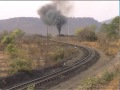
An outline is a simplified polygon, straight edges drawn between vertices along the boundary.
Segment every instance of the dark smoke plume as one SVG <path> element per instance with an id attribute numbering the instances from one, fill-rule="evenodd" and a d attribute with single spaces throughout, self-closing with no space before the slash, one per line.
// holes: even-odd
<path id="1" fill-rule="evenodd" d="M 72 8 L 73 3 L 69 1 L 59 1 L 53 0 L 53 4 L 57 7 L 57 9 L 61 11 L 64 16 L 65 14 L 65 16 L 70 14 L 70 10 L 71 11 L 73 7 Z"/>
<path id="2" fill-rule="evenodd" d="M 56 26 L 56 27 L 58 30 L 60 36 L 61 29 L 64 24 L 66 24 L 67 20 L 68 19 L 64 16 L 66 15 L 63 15 L 64 12 L 64 14 L 68 13 L 69 9 L 70 9 L 68 4 L 66 4 L 66 1 L 54 1 L 50 4 L 48 4 L 44 6 L 38 10 L 38 14 L 39 14 L 43 22 L 47 25 L 51 26 L 52 25 Z"/>

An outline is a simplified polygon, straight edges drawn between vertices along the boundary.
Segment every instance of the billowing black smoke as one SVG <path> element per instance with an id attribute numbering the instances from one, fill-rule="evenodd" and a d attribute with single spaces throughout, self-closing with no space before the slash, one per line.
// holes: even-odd
<path id="1" fill-rule="evenodd" d="M 64 14 L 63 16 L 63 13 L 66 14 L 64 13 L 69 11 L 69 8 L 69 7 L 65 5 L 66 1 L 54 1 L 50 4 L 48 4 L 44 6 L 38 10 L 38 14 L 39 14 L 43 22 L 47 25 L 51 26 L 52 25 L 56 26 L 56 27 L 58 30 L 60 36 L 61 29 L 63 25 L 67 23 L 67 18 L 66 18 Z M 66 10 L 67 8 L 68 10 Z"/>

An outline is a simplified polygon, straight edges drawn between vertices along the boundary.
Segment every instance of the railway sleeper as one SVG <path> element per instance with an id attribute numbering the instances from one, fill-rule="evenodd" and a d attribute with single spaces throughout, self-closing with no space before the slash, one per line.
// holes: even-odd
<path id="1" fill-rule="evenodd" d="M 68 77 L 74 74 L 72 73 L 73 71 L 75 75 L 75 71 L 77 74 L 77 71 L 81 71 L 80 72 L 84 70 L 85 69 L 89 68 L 89 66 L 91 66 L 96 60 L 97 62 L 96 58 L 97 59 L 100 57 L 98 53 L 95 51 L 95 55 L 96 56 L 91 55 L 94 54 L 94 52 L 93 51 L 89 51 L 89 49 L 86 50 L 85 47 L 81 47 L 77 46 L 82 49 L 84 53 L 83 58 L 83 61 L 81 61 L 78 62 L 72 66 L 65 69 L 63 69 L 67 71 L 62 71 L 61 69 L 60 73 L 61 71 L 60 75 L 57 71 L 56 73 L 49 76 L 48 74 L 46 78 L 45 79 L 45 81 L 43 77 L 43 81 L 38 82 L 40 81 L 34 82 L 38 84 L 35 84 L 35 88 L 37 88 L 34 90 L 44 90 L 43 87 L 53 81 L 57 81 L 59 79 L 60 80 L 66 78 L 70 78 Z M 88 60 L 86 61 L 84 61 L 85 60 L 84 57 L 87 57 L 86 59 Z M 89 55 L 91 56 L 88 56 L 90 52 L 93 53 Z M 74 46 L 76 45 L 71 45 Z M 71 46 L 70 44 L 69 46 Z M 15 88 L 14 90 L 16 90 Z"/>
<path id="2" fill-rule="evenodd" d="M 71 69 L 68 71 L 64 73 L 63 72 L 64 77 L 69 74 L 69 75 L 73 73 L 70 73 L 73 71 L 75 73 L 74 71 L 76 71 L 75 69 L 79 70 L 80 68 L 80 71 L 85 69 L 87 69 L 83 67 L 87 66 L 89 66 L 93 63 L 90 63 L 89 61 L 87 62 L 86 61 L 85 66 L 84 64 L 79 66 L 77 66 L 72 69 Z M 93 62 L 94 58 L 93 57 L 91 62 Z M 64 79 L 62 78 L 58 77 L 61 79 Z M 86 66 L 86 62 L 87 64 Z M 77 73 L 79 72 L 75 72 Z M 88 64 L 89 64 L 90 65 L 88 65 Z M 88 68 L 89 67 L 87 67 L 87 68 Z"/>

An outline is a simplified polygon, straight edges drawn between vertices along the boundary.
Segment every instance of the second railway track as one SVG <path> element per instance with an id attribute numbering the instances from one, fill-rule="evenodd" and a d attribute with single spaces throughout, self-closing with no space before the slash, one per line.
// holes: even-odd
<path id="1" fill-rule="evenodd" d="M 83 58 L 69 66 L 62 69 L 53 73 L 53 72 L 46 75 L 42 77 L 29 81 L 25 83 L 20 84 L 12 87 L 2 89 L 5 90 L 26 90 L 30 85 L 34 85 L 35 90 L 40 90 L 40 88 L 41 86 L 47 84 L 45 83 L 51 82 L 60 77 L 64 75 L 66 75 L 70 74 L 76 70 L 79 69 L 83 68 L 83 69 L 90 66 L 91 65 L 95 62 L 96 62 L 96 61 L 99 57 L 99 53 L 96 51 L 87 47 L 83 46 L 74 45 L 74 44 L 65 43 L 63 44 L 72 45 L 70 46 L 75 46 L 82 49 L 84 52 L 85 53 L 84 58 Z M 57 42 L 59 43 L 63 43 L 64 42 Z M 39 88 L 39 89 L 36 88 L 40 87 Z M 55 40 L 54 42 L 56 42 Z"/>

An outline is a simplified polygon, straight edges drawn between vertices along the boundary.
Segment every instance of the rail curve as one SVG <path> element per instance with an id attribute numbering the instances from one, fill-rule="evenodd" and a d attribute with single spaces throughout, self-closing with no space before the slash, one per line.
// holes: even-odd
<path id="1" fill-rule="evenodd" d="M 45 83 L 50 82 L 55 79 L 61 76 L 62 75 L 71 73 L 73 70 L 79 69 L 82 65 L 86 65 L 87 66 L 88 65 L 89 67 L 90 63 L 99 58 L 99 53 L 96 51 L 90 48 L 84 46 L 80 46 L 73 44 L 71 44 L 63 42 L 53 41 L 54 42 L 63 43 L 68 45 L 75 46 L 79 48 L 84 49 L 84 51 L 86 54 L 84 58 L 79 60 L 78 62 L 74 63 L 71 65 L 65 68 L 60 70 L 53 73 L 50 73 L 42 77 L 29 81 L 25 83 L 20 84 L 12 87 L 3 89 L 4 90 L 25 90 L 31 85 L 35 85 L 33 86 L 38 87 L 45 84 Z"/>

